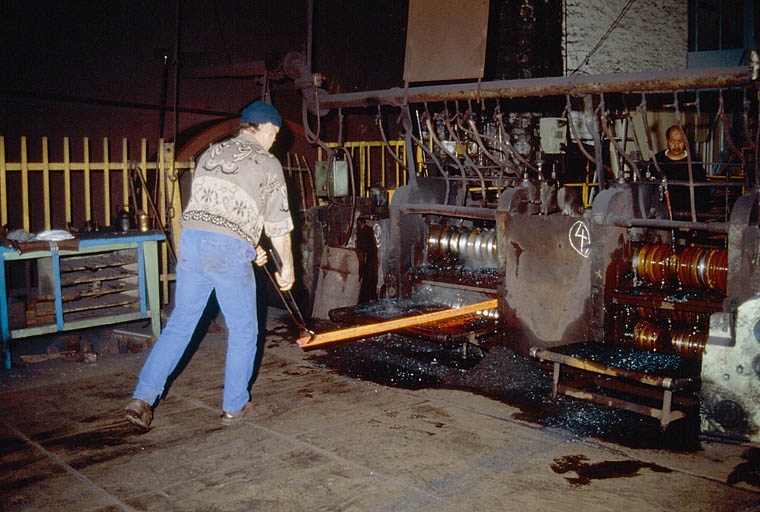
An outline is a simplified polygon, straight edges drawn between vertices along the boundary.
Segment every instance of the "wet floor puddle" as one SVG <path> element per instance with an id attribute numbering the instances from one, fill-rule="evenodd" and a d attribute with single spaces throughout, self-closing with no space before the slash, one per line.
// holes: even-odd
<path id="1" fill-rule="evenodd" d="M 606 461 L 590 464 L 587 457 L 583 455 L 569 455 L 554 460 L 550 467 L 556 474 L 576 473 L 575 477 L 567 476 L 566 481 L 575 486 L 589 485 L 593 480 L 620 478 L 630 478 L 639 476 L 642 470 L 647 469 L 656 473 L 671 473 L 670 469 L 655 464 L 632 460 Z"/>

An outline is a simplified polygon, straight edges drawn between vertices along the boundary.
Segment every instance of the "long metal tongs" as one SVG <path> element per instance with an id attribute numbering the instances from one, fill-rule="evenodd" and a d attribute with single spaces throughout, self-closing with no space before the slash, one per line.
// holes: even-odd
<path id="1" fill-rule="evenodd" d="M 278 294 L 289 315 L 293 321 L 300 330 L 300 338 L 308 337 L 309 338 L 315 335 L 314 331 L 308 328 L 304 317 L 300 310 L 298 304 L 290 290 L 283 292 L 276 281 L 276 280 L 266 264 L 262 267 Z M 272 261 L 277 271 L 281 271 L 281 263 L 277 254 L 273 250 L 268 249 L 269 260 Z"/>

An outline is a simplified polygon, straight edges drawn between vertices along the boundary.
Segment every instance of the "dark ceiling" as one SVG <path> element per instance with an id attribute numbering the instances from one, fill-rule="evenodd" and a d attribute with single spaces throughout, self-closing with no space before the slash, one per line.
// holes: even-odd
<path id="1" fill-rule="evenodd" d="M 308 0 L 135 0 L 114 2 L 29 0 L 15 3 L 0 16 L 0 36 L 4 50 L 0 55 L 0 68 L 3 78 L 0 90 L 0 134 L 11 140 L 21 137 L 146 137 L 167 136 L 235 114 L 261 93 L 261 77 L 186 78 L 182 72 L 201 66 L 249 64 L 262 61 L 277 62 L 290 51 L 308 52 Z M 329 92 L 348 92 L 402 86 L 408 0 L 316 1 L 313 8 L 312 69 L 325 75 Z M 491 0 L 485 79 L 515 78 L 561 74 L 559 0 Z M 284 106 L 286 116 L 299 123 L 298 94 L 286 80 L 271 84 L 274 104 Z M 176 119 L 170 111 L 176 100 L 179 113 Z M 179 58 L 175 67 L 175 50 Z"/>

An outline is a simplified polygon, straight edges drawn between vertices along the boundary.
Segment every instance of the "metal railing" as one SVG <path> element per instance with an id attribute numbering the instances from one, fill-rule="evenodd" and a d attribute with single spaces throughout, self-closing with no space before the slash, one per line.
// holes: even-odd
<path id="1" fill-rule="evenodd" d="M 88 138 L 84 138 L 81 145 L 81 161 L 72 156 L 72 143 L 68 137 L 63 138 L 60 157 L 54 156 L 47 138 L 42 138 L 40 147 L 30 147 L 26 137 L 21 137 L 18 149 L 18 160 L 9 161 L 5 137 L 0 136 L 0 225 L 9 229 L 22 229 L 30 233 L 53 229 L 68 229 L 74 231 L 111 230 L 118 210 L 125 205 L 148 214 L 153 227 L 164 232 L 171 231 L 180 212 L 181 203 L 177 178 L 179 170 L 194 168 L 194 162 L 175 162 L 173 144 L 160 140 L 153 154 L 149 154 L 147 139 L 142 139 L 138 155 L 132 156 L 127 138 L 121 140 L 120 150 L 112 151 L 110 141 L 103 138 L 99 160 L 93 157 L 93 149 Z M 160 255 L 164 302 L 168 301 L 168 253 L 172 250 L 170 236 L 161 244 Z"/>
<path id="2" fill-rule="evenodd" d="M 403 140 L 390 140 L 387 145 L 382 141 L 367 141 L 347 142 L 341 145 L 334 143 L 326 143 L 330 149 L 344 148 L 351 156 L 354 162 L 357 183 L 356 192 L 357 197 L 369 197 L 369 187 L 377 184 L 387 189 L 392 190 L 407 183 L 407 176 L 399 161 L 404 162 L 406 158 L 406 149 Z M 317 161 L 323 161 L 329 158 L 323 149 L 318 147 Z M 390 155 L 388 147 L 393 150 L 394 156 Z"/>

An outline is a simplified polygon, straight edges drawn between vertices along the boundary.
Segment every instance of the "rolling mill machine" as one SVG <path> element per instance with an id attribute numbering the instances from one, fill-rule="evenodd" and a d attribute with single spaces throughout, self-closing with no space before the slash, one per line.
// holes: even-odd
<path id="1" fill-rule="evenodd" d="M 399 162 L 407 171 L 407 184 L 395 189 L 385 215 L 371 219 L 376 245 L 369 250 L 378 261 L 377 296 L 386 315 L 407 300 L 430 308 L 413 307 L 415 314 L 467 306 L 466 314 L 424 321 L 406 330 L 442 341 L 467 345 L 505 344 L 553 371 L 553 391 L 657 418 L 663 427 L 690 414 L 699 414 L 702 433 L 728 439 L 760 441 L 760 230 L 757 223 L 760 200 L 756 154 L 758 135 L 757 76 L 745 68 L 714 69 L 532 79 L 421 87 L 332 95 L 316 90 L 304 90 L 305 103 L 315 116 L 337 109 L 377 110 L 382 135 L 381 109 L 400 111 L 400 134 L 407 148 Z M 692 144 L 688 166 L 705 165 L 709 178 L 704 182 L 657 179 L 655 153 L 664 148 L 664 131 L 670 124 L 679 126 Z M 669 198 L 681 189 L 692 197 L 686 212 L 675 210 Z M 698 203 L 693 191 L 709 189 L 710 200 Z M 302 347 L 318 346 L 305 338 Z"/>

